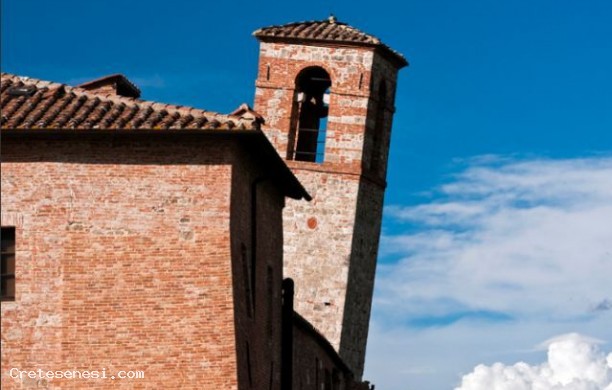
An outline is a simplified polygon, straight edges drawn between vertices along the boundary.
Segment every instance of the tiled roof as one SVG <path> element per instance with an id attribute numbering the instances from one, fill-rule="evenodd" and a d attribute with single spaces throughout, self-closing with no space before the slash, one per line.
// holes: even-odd
<path id="1" fill-rule="evenodd" d="M 334 16 L 330 16 L 328 19 L 319 21 L 310 21 L 298 22 L 281 25 L 270 26 L 258 29 L 252 34 L 259 39 L 280 40 L 295 39 L 308 41 L 331 42 L 351 45 L 364 46 L 376 46 L 391 54 L 403 66 L 407 65 L 407 62 L 403 55 L 395 51 L 386 45 L 378 38 L 374 36 L 363 32 L 345 23 L 338 22 Z"/>
<path id="2" fill-rule="evenodd" d="M 259 127 L 259 120 L 248 116 L 225 115 L 188 107 L 158 103 L 110 93 L 106 90 L 88 90 L 96 81 L 109 79 L 108 77 L 84 84 L 84 88 L 67 86 L 68 85 L 2 73 L 0 84 L 0 127 L 4 129 L 177 129 L 220 129 L 224 130 L 239 129 L 255 129 Z M 121 82 L 128 80 L 122 75 L 108 76 Z"/>
<path id="3" fill-rule="evenodd" d="M 262 115 L 253 110 L 248 104 L 242 103 L 241 105 L 228 115 L 238 116 L 244 119 L 251 119 L 256 121 L 259 123 L 265 123 L 265 120 Z"/>
<path id="4" fill-rule="evenodd" d="M 77 87 L 87 90 L 94 90 L 109 86 L 119 94 L 123 96 L 139 98 L 141 93 L 140 89 L 130 81 L 122 74 L 113 74 L 77 85 Z"/>

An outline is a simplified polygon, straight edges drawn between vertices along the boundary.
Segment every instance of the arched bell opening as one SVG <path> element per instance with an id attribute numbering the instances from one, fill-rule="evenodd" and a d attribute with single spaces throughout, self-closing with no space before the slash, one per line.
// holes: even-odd
<path id="1" fill-rule="evenodd" d="M 324 159 L 325 145 L 327 129 L 327 120 L 329 112 L 329 92 L 331 85 L 331 79 L 328 73 L 321 67 L 309 67 L 302 70 L 296 78 L 295 97 L 292 119 L 292 130 L 289 138 L 288 159 L 292 160 L 322 163 Z"/>

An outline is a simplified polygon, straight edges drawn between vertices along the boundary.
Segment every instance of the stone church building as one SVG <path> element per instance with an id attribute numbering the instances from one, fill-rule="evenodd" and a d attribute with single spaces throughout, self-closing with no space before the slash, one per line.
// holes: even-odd
<path id="1" fill-rule="evenodd" d="M 374 37 L 331 17 L 325 20 L 266 27 L 253 32 L 261 44 L 253 109 L 244 104 L 228 115 L 192 108 L 142 100 L 139 88 L 119 73 L 74 86 L 2 73 L 1 91 L 2 357 L 2 389 L 95 389 L 118 388 L 149 389 L 290 389 L 352 390 L 370 388 L 362 378 L 382 213 L 391 127 L 398 70 L 407 65 L 405 58 Z"/>

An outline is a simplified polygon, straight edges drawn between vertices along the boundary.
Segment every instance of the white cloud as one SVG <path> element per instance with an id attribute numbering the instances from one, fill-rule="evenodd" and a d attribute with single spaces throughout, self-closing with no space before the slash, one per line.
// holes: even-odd
<path id="1" fill-rule="evenodd" d="M 387 225 L 381 244 L 382 259 L 378 268 L 365 377 L 384 389 L 449 389 L 461 382 L 461 376 L 480 363 L 525 361 L 533 367 L 542 361 L 541 352 L 530 350 L 530 346 L 554 334 L 578 332 L 612 340 L 612 282 L 612 156 L 562 160 L 542 159 L 521 160 L 488 156 L 464 162 L 465 168 L 437 190 L 430 200 L 411 206 L 394 205 L 386 208 Z"/>
<path id="2" fill-rule="evenodd" d="M 380 265 L 376 299 L 380 310 L 396 311 L 398 303 L 407 316 L 424 315 L 433 311 L 449 311 L 448 302 L 454 302 L 456 310 L 484 310 L 516 316 L 544 316 L 560 319 L 592 314 L 609 308 L 612 297 L 612 284 L 608 281 L 612 272 L 612 158 L 592 158 L 590 159 L 511 161 L 503 160 L 498 164 L 480 160 L 456 176 L 455 180 L 441 187 L 440 197 L 433 202 L 407 207 L 392 206 L 386 209 L 387 215 L 417 227 L 416 233 L 388 233 L 383 236 L 383 254 L 396 254 L 402 258 L 397 263 Z"/>
<path id="3" fill-rule="evenodd" d="M 533 366 L 523 362 L 508 366 L 501 363 L 496 363 L 490 366 L 479 365 L 469 374 L 463 377 L 461 385 L 456 390 L 598 390 L 612 390 L 612 352 L 606 357 L 598 348 L 599 341 L 573 333 L 557 337 L 547 342 L 548 348 L 548 358 L 546 363 Z"/>
<path id="4" fill-rule="evenodd" d="M 482 363 L 489 365 L 499 362 L 509 365 L 519 361 L 535 366 L 546 360 L 546 348 L 532 347 L 555 334 L 565 334 L 578 330 L 584 334 L 590 334 L 606 340 L 611 340 L 610 327 L 612 315 L 597 316 L 585 322 L 580 320 L 555 322 L 543 320 L 524 320 L 493 323 L 470 320 L 464 320 L 442 327 L 417 328 L 408 326 L 391 326 L 380 315 L 376 315 L 369 332 L 365 378 L 375 384 L 377 389 L 394 390 L 430 390 L 453 389 L 460 384 L 463 376 L 473 371 L 474 367 Z M 611 351 L 608 344 L 604 350 Z"/>

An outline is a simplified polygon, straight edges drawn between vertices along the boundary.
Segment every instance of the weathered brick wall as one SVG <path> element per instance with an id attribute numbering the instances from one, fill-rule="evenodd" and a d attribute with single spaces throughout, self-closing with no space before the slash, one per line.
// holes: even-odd
<path id="1" fill-rule="evenodd" d="M 291 115 L 293 110 L 295 79 L 300 71 L 309 66 L 319 66 L 328 72 L 332 81 L 330 107 L 324 165 L 329 168 L 350 170 L 356 173 L 360 171 L 363 134 L 367 114 L 371 72 L 374 56 L 374 51 L 355 48 L 325 47 L 294 45 L 261 42 L 258 79 L 256 83 L 255 110 L 264 116 L 266 123 L 266 133 L 283 158 L 287 155 L 288 136 L 291 125 Z M 268 66 L 270 69 L 268 80 Z"/>
<path id="2" fill-rule="evenodd" d="M 250 158 L 238 156 L 239 148 L 228 141 L 211 144 L 184 137 L 180 139 L 102 137 L 75 139 L 2 139 L 2 225 L 16 226 L 17 260 L 15 302 L 2 302 L 2 388 L 108 388 L 115 387 L 203 389 L 228 389 L 247 388 L 243 346 L 248 337 L 258 339 L 251 348 L 252 358 L 262 362 L 251 373 L 258 383 L 268 378 L 270 361 L 278 362 L 280 330 L 276 325 L 269 336 L 264 318 L 266 271 L 272 266 L 274 290 L 280 290 L 282 195 L 271 184 L 259 188 L 258 213 L 266 216 L 257 223 L 265 237 L 258 256 L 258 313 L 254 324 L 244 319 L 245 308 L 238 294 L 243 288 L 241 242 L 249 242 L 251 227 L 247 216 L 250 197 L 249 179 L 262 169 Z M 6 375 L 12 366 L 24 370 L 106 370 L 108 377 L 119 370 L 145 371 L 144 380 L 15 380 Z M 277 291 L 272 300 L 274 325 L 280 323 L 280 297 Z"/>
<path id="3" fill-rule="evenodd" d="M 332 81 L 324 162 L 314 163 L 288 160 L 288 164 L 314 199 L 309 203 L 288 200 L 284 213 L 285 247 L 285 277 L 294 278 L 296 285 L 296 310 L 316 326 L 338 351 L 358 377 L 362 375 L 382 212 L 387 160 L 397 73 L 398 68 L 370 47 L 340 47 L 317 45 L 261 42 L 258 78 L 256 82 L 255 110 L 264 116 L 266 122 L 263 129 L 282 156 L 287 157 L 289 134 L 296 124 L 295 81 L 300 71 L 310 66 L 319 66 L 327 71 Z M 387 84 L 386 110 L 380 128 L 376 129 L 378 106 L 378 91 L 382 78 Z M 376 170 L 369 169 L 375 130 L 381 134 L 381 163 Z"/>
<path id="4" fill-rule="evenodd" d="M 369 383 L 356 380 L 350 369 L 343 361 L 325 337 L 299 314 L 295 314 L 293 324 L 293 357 L 294 361 L 293 380 L 293 390 L 327 389 L 334 390 L 373 390 Z"/>
<path id="5" fill-rule="evenodd" d="M 298 316 L 294 319 L 293 334 L 293 344 L 294 350 L 293 357 L 294 361 L 293 380 L 293 390 L 299 390 L 322 389 L 330 389 L 345 390 L 350 389 L 349 385 L 352 381 L 347 367 L 339 361 L 340 359 L 336 353 L 323 337 L 308 323 L 303 319 Z"/>
<path id="6" fill-rule="evenodd" d="M 237 344 L 237 351 L 241 389 L 280 389 L 281 351 L 281 297 L 283 245 L 282 220 L 282 207 L 284 207 L 284 195 L 279 190 L 277 186 L 258 165 L 256 156 L 252 156 L 244 148 L 239 148 L 236 153 L 239 158 L 236 163 L 233 178 L 232 203 L 232 250 L 236 255 L 234 265 L 234 290 L 236 314 Z M 254 289 L 254 295 L 251 299 L 251 289 Z"/>

